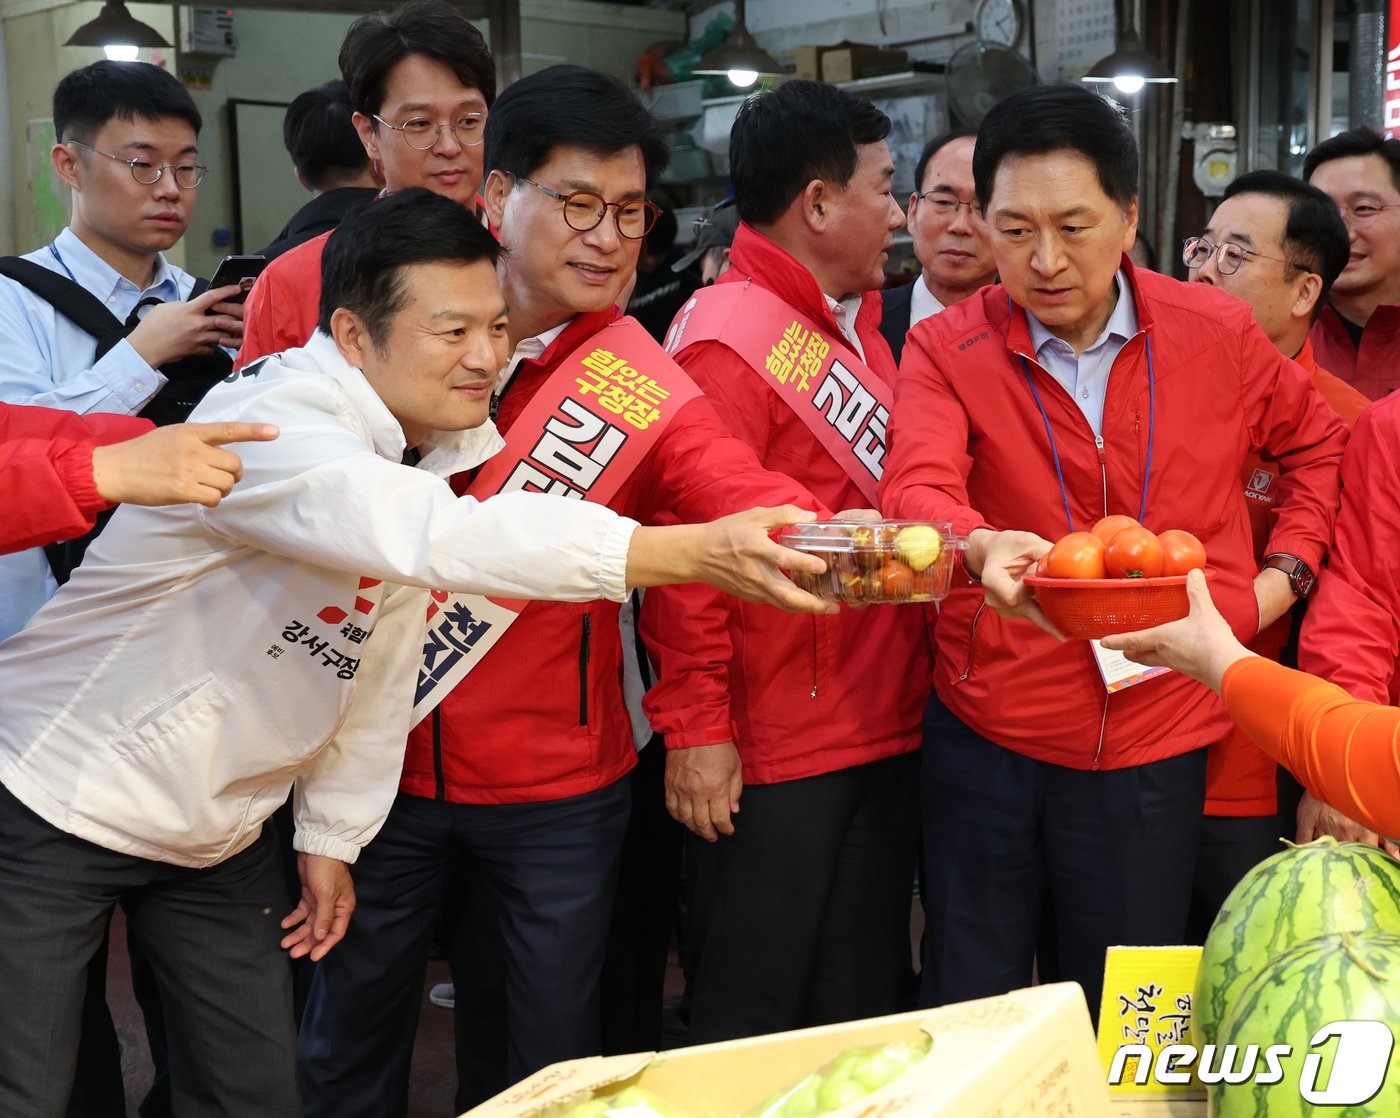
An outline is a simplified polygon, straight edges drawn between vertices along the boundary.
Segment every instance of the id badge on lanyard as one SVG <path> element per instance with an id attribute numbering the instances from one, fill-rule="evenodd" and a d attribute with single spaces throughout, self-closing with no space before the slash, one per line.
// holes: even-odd
<path id="1" fill-rule="evenodd" d="M 1172 670 L 1163 666 L 1147 667 L 1129 660 L 1123 652 L 1105 648 L 1098 639 L 1089 642 L 1098 669 L 1109 694 L 1137 685 Z M 1050 421 L 1030 373 L 1025 357 L 1021 355 L 1023 373 L 1043 420 L 1061 490 L 1063 504 L 1070 532 L 1075 531 L 1071 510 L 1057 447 Z M 1150 477 L 1155 419 L 1154 377 L 1150 338 L 1145 340 L 1148 368 L 1149 405 L 1148 449 L 1138 519 L 1142 521 L 1145 515 Z"/>

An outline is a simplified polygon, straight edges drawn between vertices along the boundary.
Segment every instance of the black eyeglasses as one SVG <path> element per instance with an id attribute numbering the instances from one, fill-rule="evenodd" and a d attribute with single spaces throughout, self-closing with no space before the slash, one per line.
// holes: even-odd
<path id="1" fill-rule="evenodd" d="M 435 146 L 443 129 L 449 129 L 459 144 L 465 147 L 479 146 L 484 140 L 485 113 L 466 113 L 447 123 L 438 123 L 426 118 L 413 118 L 400 125 L 392 124 L 376 114 L 373 118 L 381 124 L 400 133 L 408 145 L 417 150 L 428 150 Z"/>
<path id="2" fill-rule="evenodd" d="M 117 162 L 126 164 L 133 178 L 141 185 L 153 185 L 160 180 L 166 169 L 171 170 L 178 188 L 187 190 L 196 188 L 208 171 L 207 166 L 194 162 L 184 162 L 177 164 L 156 164 L 140 158 L 126 159 L 99 150 L 80 141 L 70 140 L 64 142 L 82 148 Z"/>
<path id="3" fill-rule="evenodd" d="M 1247 259 L 1251 257 L 1273 260 L 1309 273 L 1311 268 L 1282 258 L 1274 257 L 1228 242 L 1214 244 L 1202 237 L 1188 237 L 1183 242 L 1183 262 L 1189 269 L 1199 269 L 1207 263 L 1212 255 L 1216 255 L 1218 268 L 1221 274 L 1229 275 L 1236 273 Z"/>
<path id="4" fill-rule="evenodd" d="M 954 217 L 961 208 L 965 206 L 971 216 L 980 220 L 984 217 L 982 207 L 974 200 L 964 201 L 947 192 L 929 191 L 915 196 L 931 208 L 936 215 L 942 217 Z"/>
<path id="5" fill-rule="evenodd" d="M 609 202 L 594 192 L 579 191 L 563 194 L 512 172 L 511 177 L 536 188 L 546 195 L 562 203 L 562 210 L 565 221 L 573 230 L 586 233 L 601 224 L 609 210 L 612 210 L 618 232 L 623 238 L 640 240 L 652 230 L 661 208 L 646 199 L 634 199 L 621 202 Z"/>

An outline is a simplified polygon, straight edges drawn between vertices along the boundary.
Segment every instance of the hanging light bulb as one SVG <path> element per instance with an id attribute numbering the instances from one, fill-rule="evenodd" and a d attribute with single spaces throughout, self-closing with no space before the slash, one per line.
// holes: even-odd
<path id="1" fill-rule="evenodd" d="M 134 61 L 138 58 L 139 48 L 131 44 L 110 44 L 103 47 L 105 55 L 109 60 L 127 62 Z"/>
<path id="2" fill-rule="evenodd" d="M 705 55 L 691 72 L 698 75 L 714 74 L 726 76 L 735 86 L 747 88 L 753 85 L 761 75 L 780 75 L 784 73 L 784 67 L 758 46 L 747 29 L 745 19 L 745 0 L 735 0 L 735 25 L 723 43 Z"/>
<path id="3" fill-rule="evenodd" d="M 132 17 L 122 0 L 106 0 L 96 18 L 80 27 L 65 42 L 64 46 L 102 47 L 113 60 L 130 61 L 135 59 L 139 47 L 167 47 L 171 46 L 156 29 Z"/>

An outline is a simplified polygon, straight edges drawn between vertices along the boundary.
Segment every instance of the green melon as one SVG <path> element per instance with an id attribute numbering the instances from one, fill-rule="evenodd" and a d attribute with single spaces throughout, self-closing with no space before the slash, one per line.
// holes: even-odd
<path id="1" fill-rule="evenodd" d="M 1242 879 L 1225 901 L 1207 936 L 1192 1006 L 1192 1042 L 1199 1046 L 1215 1042 L 1219 1025 L 1246 983 L 1269 962 L 1297 944 L 1318 936 L 1343 932 L 1400 932 L 1400 866 L 1376 847 L 1357 843 L 1340 843 L 1330 837 L 1285 850 L 1259 864 Z"/>
<path id="2" fill-rule="evenodd" d="M 1292 1053 L 1278 1058 L 1284 1076 L 1276 1083 L 1259 1083 L 1257 1075 L 1244 1082 L 1209 1086 L 1210 1118 L 1298 1118 L 1327 1115 L 1337 1118 L 1394 1118 L 1400 1114 L 1400 1048 L 1393 1043 L 1394 1032 L 1400 1028 L 1400 935 L 1343 933 L 1309 939 L 1266 965 L 1245 987 L 1220 1024 L 1217 1046 L 1235 1045 L 1238 1054 L 1255 1044 L 1261 1053 L 1271 1045 L 1290 1044 Z M 1322 1056 L 1317 1072 L 1308 1079 L 1311 1089 L 1341 1088 L 1330 1079 L 1340 1046 L 1347 1045 L 1351 1063 L 1366 1044 L 1354 1038 L 1332 1038 L 1310 1049 L 1310 1042 L 1320 1028 L 1341 1021 L 1383 1022 L 1392 1033 L 1388 1062 L 1377 1092 L 1351 1106 L 1307 1101 L 1300 1091 L 1300 1078 L 1309 1054 Z M 1368 1084 L 1365 1073 L 1345 1076 L 1345 1084 Z M 1360 1061 L 1366 1072 L 1381 1072 L 1378 1061 Z M 1261 1055 L 1256 1066 L 1261 1072 L 1268 1063 Z M 1236 1057 L 1232 1066 L 1239 1067 L 1243 1061 Z"/>

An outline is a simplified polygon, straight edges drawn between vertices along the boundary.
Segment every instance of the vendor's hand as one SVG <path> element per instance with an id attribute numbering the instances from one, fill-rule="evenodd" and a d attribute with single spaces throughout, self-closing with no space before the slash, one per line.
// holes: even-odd
<path id="1" fill-rule="evenodd" d="M 292 929 L 279 943 L 294 959 L 309 955 L 312 962 L 321 960 L 345 935 L 355 904 L 354 888 L 348 865 L 337 859 L 300 852 L 297 857 L 297 867 L 302 886 L 301 899 L 295 909 L 280 922 L 282 929 Z"/>
<path id="2" fill-rule="evenodd" d="M 1299 803 L 1296 816 L 1297 824 L 1296 841 L 1301 845 L 1329 835 L 1342 842 L 1358 842 L 1374 846 L 1380 842 L 1378 835 L 1305 791 Z"/>
<path id="3" fill-rule="evenodd" d="M 827 565 L 818 557 L 781 546 L 770 539 L 770 531 L 791 524 L 813 521 L 814 514 L 791 505 L 772 508 L 755 508 L 705 524 L 638 528 L 633 533 L 627 559 L 627 585 L 637 587 L 703 582 L 746 601 L 774 605 L 792 612 L 831 614 L 838 612 L 839 606 L 801 590 L 781 572 L 785 570 L 824 573 Z"/>
<path id="4" fill-rule="evenodd" d="M 222 444 L 246 441 L 269 441 L 279 436 L 277 427 L 264 424 L 223 422 L 178 424 L 157 428 L 133 439 L 93 448 L 93 482 L 99 494 L 108 501 L 154 506 L 194 502 L 213 508 L 242 476 L 242 462 L 236 453 L 221 448 Z"/>
<path id="5" fill-rule="evenodd" d="M 1105 637 L 1102 643 L 1107 648 L 1121 650 L 1133 661 L 1150 666 L 1165 666 L 1179 671 L 1218 691 L 1225 671 L 1231 664 L 1252 654 L 1236 639 L 1230 627 L 1213 604 L 1203 572 L 1194 569 L 1187 576 L 1186 588 L 1190 604 L 1188 617 L 1149 629 Z"/>
<path id="6" fill-rule="evenodd" d="M 1027 619 L 1061 641 L 1065 639 L 1042 611 L 1030 587 L 1023 583 L 1023 576 L 1033 571 L 1040 557 L 1052 547 L 1051 543 L 1031 532 L 976 529 L 969 535 L 964 562 L 965 569 L 981 581 L 987 603 L 1002 617 Z"/>
<path id="7" fill-rule="evenodd" d="M 669 814 L 689 830 L 710 842 L 716 842 L 719 834 L 733 835 L 734 827 L 731 816 L 738 813 L 742 786 L 742 768 L 739 753 L 733 742 L 668 750 L 665 777 L 665 798 Z"/>
<path id="8" fill-rule="evenodd" d="M 193 299 L 161 303 L 150 307 L 134 330 L 127 336 L 127 340 L 147 364 L 154 368 L 188 356 L 211 353 L 218 346 L 236 349 L 242 342 L 242 308 L 238 307 L 219 313 L 206 313 L 231 306 L 223 301 L 239 294 L 240 285 L 234 284 L 207 291 Z"/>

